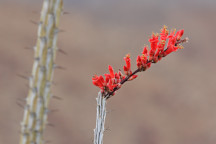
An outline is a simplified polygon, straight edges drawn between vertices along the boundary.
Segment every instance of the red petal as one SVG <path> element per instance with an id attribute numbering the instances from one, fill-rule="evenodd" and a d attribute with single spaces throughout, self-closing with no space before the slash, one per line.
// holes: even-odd
<path id="1" fill-rule="evenodd" d="M 112 66 L 109 65 L 108 69 L 109 69 L 110 74 L 111 78 L 114 78 L 114 72 Z"/>
<path id="2" fill-rule="evenodd" d="M 148 56 L 148 53 L 147 46 L 145 46 L 142 53 L 143 55 Z"/>
<path id="3" fill-rule="evenodd" d="M 92 81 L 92 82 L 95 86 L 99 86 L 97 81 Z"/>
<path id="4" fill-rule="evenodd" d="M 120 77 L 119 73 L 115 73 L 115 77 L 116 79 L 120 79 Z"/>
<path id="5" fill-rule="evenodd" d="M 105 82 L 108 83 L 111 78 L 110 74 L 104 74 L 105 76 Z"/>
<path id="6" fill-rule="evenodd" d="M 157 49 L 158 37 L 157 35 L 153 34 L 152 33 L 152 38 L 149 39 L 149 41 L 151 44 L 151 50 L 154 51 Z"/>
<path id="7" fill-rule="evenodd" d="M 182 36 L 184 33 L 184 29 L 180 30 L 176 33 L 176 39 L 179 40 L 180 40 Z"/>
<path id="8" fill-rule="evenodd" d="M 131 76 L 129 80 L 131 81 L 132 80 L 136 78 L 137 76 L 138 75 L 135 75 Z"/>
<path id="9" fill-rule="evenodd" d="M 150 68 L 151 67 L 151 63 L 147 63 L 147 68 Z"/>
<path id="10" fill-rule="evenodd" d="M 147 57 L 143 56 L 141 58 L 141 62 L 143 66 L 144 68 L 147 62 Z"/>
<path id="11" fill-rule="evenodd" d="M 137 59 L 137 66 L 140 70 L 142 64 L 141 59 L 141 58 L 138 54 Z"/>
<path id="12" fill-rule="evenodd" d="M 166 50 L 165 52 L 164 50 L 164 54 L 165 56 L 169 54 L 174 51 L 177 51 L 178 47 L 174 46 L 175 45 L 170 45 Z"/>
<path id="13" fill-rule="evenodd" d="M 123 66 L 124 71 L 127 72 L 128 70 L 126 66 Z"/>
<path id="14" fill-rule="evenodd" d="M 92 77 L 92 80 L 97 80 L 98 78 L 98 76 L 96 75 Z"/>
<path id="15" fill-rule="evenodd" d="M 127 69 L 130 70 L 131 65 L 130 62 L 130 55 L 128 53 L 125 58 L 124 56 L 124 61 L 125 59 Z"/>
<path id="16" fill-rule="evenodd" d="M 133 79 L 137 78 L 139 76 L 137 75 L 133 75 L 132 78 Z"/>

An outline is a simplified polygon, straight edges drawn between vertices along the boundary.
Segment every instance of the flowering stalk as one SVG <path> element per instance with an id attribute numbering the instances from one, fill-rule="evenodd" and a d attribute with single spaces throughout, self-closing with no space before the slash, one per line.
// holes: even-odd
<path id="1" fill-rule="evenodd" d="M 178 50 L 179 49 L 183 49 L 183 46 L 179 44 L 189 41 L 188 40 L 188 38 L 182 39 L 181 39 L 184 32 L 184 30 L 180 30 L 175 33 L 176 30 L 172 30 L 169 34 L 169 32 L 166 26 L 164 26 L 161 30 L 161 34 L 154 34 L 154 32 L 149 40 L 150 44 L 150 49 L 149 51 L 147 46 L 144 47 L 141 57 L 140 55 L 137 56 L 136 65 L 137 63 L 137 68 L 136 70 L 132 72 L 131 67 L 130 56 L 129 54 L 124 57 L 126 64 L 124 67 L 123 65 L 124 75 L 120 70 L 116 73 L 114 73 L 113 67 L 109 65 L 108 69 L 109 69 L 110 74 L 104 74 L 105 76 L 105 80 L 102 75 L 99 76 L 95 75 L 92 79 L 93 84 L 101 89 L 100 93 L 101 93 L 99 96 L 103 97 L 104 105 L 102 105 L 105 106 L 105 101 L 115 94 L 116 91 L 121 88 L 121 87 L 125 82 L 130 81 L 136 78 L 137 76 L 136 74 L 139 72 L 145 71 L 150 68 L 152 63 L 156 63 L 171 53 Z M 105 130 L 104 129 L 105 119 L 103 123 L 102 124 L 97 113 L 96 128 L 97 130 L 98 124 L 102 128 L 100 132 Z M 95 142 L 94 144 L 102 144 L 102 139 L 101 137 L 99 142 L 97 137 L 95 136 Z M 97 131 L 96 130 L 94 134 L 97 135 Z M 102 137 L 103 133 L 99 135 Z M 100 107 L 102 107 L 102 106 L 101 104 Z"/>
<path id="2" fill-rule="evenodd" d="M 24 111 L 24 115 L 23 120 L 21 123 L 21 131 L 20 144 L 40 144 L 44 143 L 43 139 L 43 135 L 47 121 L 48 106 L 51 96 L 50 89 L 53 77 L 53 71 L 56 66 L 54 62 L 56 56 L 57 46 L 56 47 L 57 40 L 57 36 L 59 29 L 58 30 L 59 23 L 59 19 L 62 12 L 63 0 L 44 0 L 42 9 L 41 14 L 40 22 L 38 28 L 38 34 L 37 43 L 33 50 L 35 51 L 34 58 L 34 62 L 32 70 L 32 74 L 29 80 L 29 87 L 30 87 L 26 101 L 26 105 Z"/>
<path id="3" fill-rule="evenodd" d="M 188 38 L 182 39 L 181 39 L 184 32 L 184 30 L 180 30 L 175 34 L 176 30 L 172 30 L 169 35 L 169 31 L 165 25 L 161 30 L 160 37 L 159 39 L 159 34 L 155 34 L 154 32 L 149 40 L 150 44 L 150 49 L 148 52 L 148 46 L 144 47 L 141 57 L 139 54 L 137 57 L 137 68 L 133 73 L 131 70 L 131 63 L 130 56 L 128 53 L 124 59 L 127 65 L 123 66 L 124 74 L 122 74 L 120 70 L 116 73 L 114 73 L 112 66 L 109 65 L 108 69 L 109 69 L 110 74 L 104 74 L 105 76 L 105 80 L 102 75 L 99 76 L 95 75 L 92 79 L 93 84 L 101 89 L 101 91 L 106 99 L 110 98 L 111 96 L 115 95 L 115 91 L 119 89 L 126 81 L 130 81 L 136 78 L 138 72 L 145 71 L 149 68 L 150 68 L 152 63 L 156 63 L 162 59 L 162 58 L 179 49 L 183 49 L 183 46 L 179 44 L 189 41 L 188 40 Z M 166 50 L 165 48 L 166 45 Z"/>

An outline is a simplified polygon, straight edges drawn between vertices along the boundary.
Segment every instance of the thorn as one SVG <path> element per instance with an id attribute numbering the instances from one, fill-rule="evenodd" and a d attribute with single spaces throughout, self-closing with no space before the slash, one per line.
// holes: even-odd
<path id="1" fill-rule="evenodd" d="M 53 68 L 64 70 L 66 70 L 66 68 L 61 66 L 59 66 L 55 64 L 54 64 Z"/>
<path id="2" fill-rule="evenodd" d="M 36 118 L 36 112 L 30 112 L 30 116 L 33 118 Z"/>
<path id="3" fill-rule="evenodd" d="M 67 53 L 62 49 L 58 49 L 59 52 L 65 55 L 67 55 Z"/>
<path id="4" fill-rule="evenodd" d="M 34 59 L 35 61 L 39 61 L 40 59 L 40 57 L 35 57 Z"/>
<path id="5" fill-rule="evenodd" d="M 25 137 L 27 137 L 29 134 L 26 132 L 24 132 L 20 130 L 16 131 L 20 134 L 21 134 Z"/>
<path id="6" fill-rule="evenodd" d="M 65 12 L 67 11 L 63 12 L 63 16 L 64 15 L 70 14 L 70 12 Z"/>
<path id="7" fill-rule="evenodd" d="M 46 70 L 46 67 L 42 65 L 40 67 L 40 71 L 43 72 L 47 71 Z"/>
<path id="8" fill-rule="evenodd" d="M 30 20 L 31 23 L 35 25 L 38 25 L 39 23 L 33 20 Z"/>
<path id="9" fill-rule="evenodd" d="M 58 31 L 59 33 L 66 32 L 64 29 L 59 29 Z"/>
<path id="10" fill-rule="evenodd" d="M 50 123 L 47 123 L 47 126 L 54 127 L 55 127 L 55 125 Z"/>
<path id="11" fill-rule="evenodd" d="M 30 110 L 30 105 L 28 104 L 26 104 L 24 108 L 26 110 Z"/>
<path id="12" fill-rule="evenodd" d="M 26 124 L 22 121 L 21 123 L 20 121 L 20 126 L 24 129 L 21 131 L 26 131 L 24 130 L 28 129 L 28 125 Z"/>
<path id="13" fill-rule="evenodd" d="M 20 74 L 17 74 L 17 76 L 24 79 L 29 80 L 29 77 L 24 76 Z"/>
<path id="14" fill-rule="evenodd" d="M 17 101 L 16 100 L 16 104 L 23 109 L 25 109 L 25 107 Z"/>
<path id="15" fill-rule="evenodd" d="M 47 42 L 47 38 L 45 36 L 41 36 L 40 39 L 43 43 L 46 43 Z"/>
<path id="16" fill-rule="evenodd" d="M 17 98 L 17 101 L 24 102 L 26 102 L 26 98 Z"/>
<path id="17" fill-rule="evenodd" d="M 55 99 L 58 100 L 62 100 L 62 98 L 54 95 L 55 96 L 51 96 Z"/>
<path id="18" fill-rule="evenodd" d="M 24 73 L 29 74 L 31 74 L 31 71 L 27 70 L 25 70 Z"/>
<path id="19" fill-rule="evenodd" d="M 58 112 L 60 110 L 58 109 L 54 109 L 49 111 L 51 113 Z"/>
<path id="20" fill-rule="evenodd" d="M 108 131 L 112 131 L 111 130 L 108 126 L 104 131 L 104 132 Z"/>
<path id="21" fill-rule="evenodd" d="M 46 88 L 50 88 L 52 83 L 53 82 L 51 82 L 47 80 L 45 86 Z"/>
<path id="22" fill-rule="evenodd" d="M 37 87 L 34 87 L 31 89 L 33 93 L 37 93 L 38 91 Z"/>
<path id="23" fill-rule="evenodd" d="M 58 33 L 67 32 L 65 30 L 56 28 L 54 33 Z"/>

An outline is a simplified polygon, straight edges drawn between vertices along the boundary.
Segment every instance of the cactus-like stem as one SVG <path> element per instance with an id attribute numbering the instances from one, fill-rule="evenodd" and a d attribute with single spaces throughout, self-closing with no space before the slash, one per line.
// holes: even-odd
<path id="1" fill-rule="evenodd" d="M 55 60 L 57 48 L 56 44 L 57 42 L 57 37 L 59 29 L 58 30 L 59 24 L 59 19 L 62 12 L 63 0 L 44 0 L 39 24 L 38 29 L 37 45 L 34 48 L 34 62 L 32 70 L 32 74 L 29 80 L 29 90 L 26 102 L 27 103 L 24 110 L 24 115 L 23 120 L 21 123 L 21 133 L 20 144 L 43 144 L 43 135 L 47 121 L 48 106 L 51 96 L 51 91 L 50 89 L 53 77 L 53 71 L 56 66 L 54 62 Z"/>
<path id="2" fill-rule="evenodd" d="M 103 144 L 103 139 L 104 129 L 106 114 L 106 99 L 100 91 L 98 94 L 97 100 L 96 98 L 97 102 L 97 107 L 96 122 L 96 128 L 94 130 L 94 144 Z"/>

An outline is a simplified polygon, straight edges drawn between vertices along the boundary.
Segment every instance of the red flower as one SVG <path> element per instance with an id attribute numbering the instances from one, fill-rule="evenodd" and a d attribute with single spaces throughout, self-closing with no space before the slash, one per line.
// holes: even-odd
<path id="1" fill-rule="evenodd" d="M 130 77 L 129 80 L 130 81 L 138 77 L 138 75 L 134 75 Z"/>
<path id="2" fill-rule="evenodd" d="M 148 53 L 147 46 L 145 46 L 142 53 L 142 56 L 139 56 L 138 54 L 137 59 L 137 66 L 139 70 L 145 70 L 147 67 L 148 57 L 147 59 Z"/>
<path id="3" fill-rule="evenodd" d="M 176 41 L 177 41 L 176 37 L 174 35 L 176 30 L 173 30 L 168 37 L 169 39 L 168 43 L 168 47 L 171 45 L 175 45 Z"/>
<path id="4" fill-rule="evenodd" d="M 143 54 L 146 58 L 148 56 L 148 52 L 147 47 L 146 45 L 143 49 L 142 55 Z"/>
<path id="5" fill-rule="evenodd" d="M 166 41 L 167 37 L 169 33 L 168 29 L 167 31 L 167 26 L 163 26 L 162 30 L 161 28 L 160 39 L 162 41 Z"/>
<path id="6" fill-rule="evenodd" d="M 141 71 L 142 67 L 142 63 L 141 58 L 138 54 L 137 59 L 137 65 L 138 69 L 140 69 Z"/>
<path id="7" fill-rule="evenodd" d="M 141 61 L 144 68 L 146 68 L 146 65 L 148 61 L 148 57 L 147 59 L 148 53 L 147 46 L 145 46 L 142 53 Z"/>
<path id="8" fill-rule="evenodd" d="M 177 51 L 177 49 L 183 49 L 183 47 L 182 46 L 178 46 L 170 45 L 166 50 L 165 52 L 164 50 L 164 56 L 165 56 L 171 53 L 172 52 Z"/>
<path id="9" fill-rule="evenodd" d="M 120 87 L 121 83 L 120 85 L 121 80 L 125 78 L 120 71 L 118 73 L 114 73 L 112 66 L 109 65 L 108 69 L 109 69 L 110 74 L 104 74 L 105 76 L 105 80 L 104 80 L 103 76 L 99 76 L 95 75 L 92 79 L 92 81 L 94 85 L 99 87 L 102 91 L 102 92 L 106 91 L 107 92 L 111 92 L 115 89 L 113 88 Z M 114 93 L 113 94 L 114 96 Z"/>
<path id="10" fill-rule="evenodd" d="M 124 56 L 125 63 L 126 61 L 126 66 L 123 66 L 123 67 L 125 74 L 126 75 L 130 75 L 131 71 L 131 65 L 130 60 L 130 56 L 128 53 L 125 58 Z"/>
<path id="11" fill-rule="evenodd" d="M 153 37 L 149 39 L 149 41 L 151 45 L 151 50 L 155 51 L 157 48 L 158 38 L 158 34 L 154 34 L 153 32 L 152 36 Z"/>
<path id="12" fill-rule="evenodd" d="M 153 32 L 151 39 L 150 37 L 149 41 L 151 45 L 151 48 L 149 52 L 149 60 L 152 60 L 154 56 L 155 52 L 157 48 L 157 44 L 159 40 L 158 39 L 158 34 L 154 34 Z"/>
<path id="13" fill-rule="evenodd" d="M 144 55 L 142 55 L 141 60 L 143 67 L 146 67 L 146 65 L 148 61 L 147 57 Z"/>
<path id="14" fill-rule="evenodd" d="M 107 86 L 109 89 L 109 91 L 113 91 L 113 90 L 117 85 L 118 84 L 113 84 L 112 80 L 110 78 L 108 85 Z"/>
<path id="15" fill-rule="evenodd" d="M 104 78 L 101 76 L 98 77 L 96 74 L 92 79 L 94 85 L 99 87 L 99 88 L 103 89 L 104 85 Z"/>
<path id="16" fill-rule="evenodd" d="M 118 74 L 120 78 L 120 79 L 124 79 L 125 77 L 122 73 L 120 69 L 118 72 Z"/>
<path id="17" fill-rule="evenodd" d="M 104 74 L 105 76 L 105 83 L 106 81 L 105 85 L 108 83 L 111 78 L 110 74 Z"/>
<path id="18" fill-rule="evenodd" d="M 176 34 L 177 35 L 173 35 L 175 34 L 175 31 L 174 29 L 168 37 L 169 39 L 167 48 L 164 52 L 164 56 L 165 56 L 171 53 L 172 52 L 177 51 L 177 49 L 181 49 L 184 48 L 180 45 L 177 46 L 175 45 L 177 40 L 179 41 L 181 38 L 184 32 L 184 30 L 179 30 Z"/>
<path id="19" fill-rule="evenodd" d="M 108 67 L 110 74 L 111 78 L 114 78 L 115 77 L 114 72 L 112 66 L 109 65 Z"/>
<path id="20" fill-rule="evenodd" d="M 182 30 L 179 30 L 176 34 L 176 39 L 179 41 L 184 33 L 184 32 L 183 28 Z"/>

